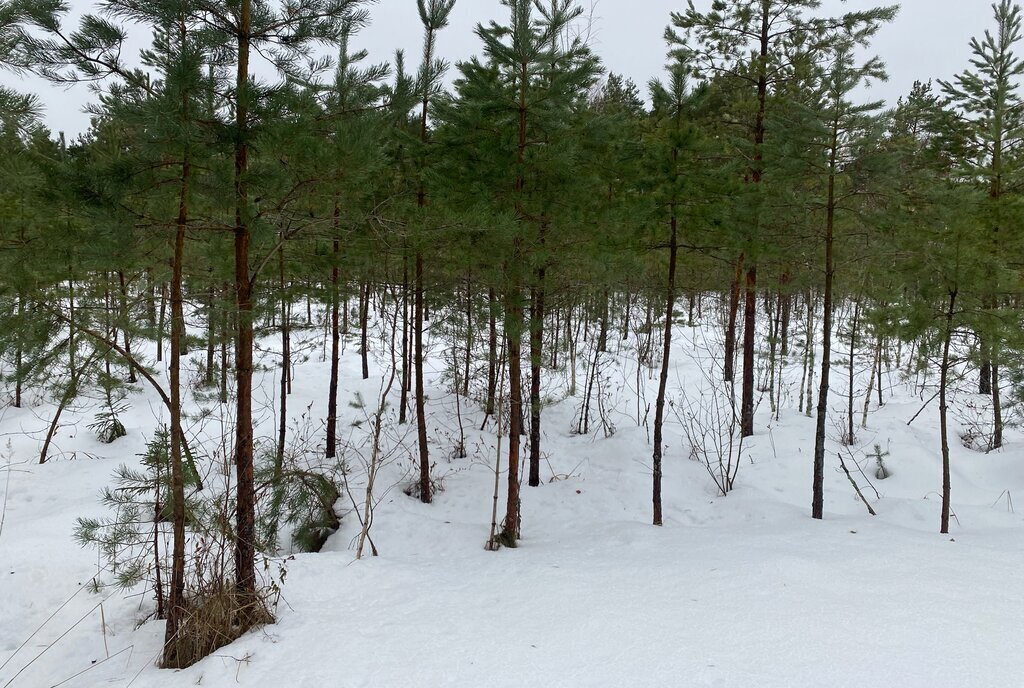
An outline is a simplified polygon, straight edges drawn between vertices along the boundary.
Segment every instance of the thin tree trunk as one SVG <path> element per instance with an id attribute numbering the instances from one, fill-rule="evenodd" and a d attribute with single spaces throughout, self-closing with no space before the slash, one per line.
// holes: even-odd
<path id="1" fill-rule="evenodd" d="M 369 303 L 370 297 L 370 289 L 368 281 L 361 286 L 360 299 L 360 331 L 362 375 L 362 379 L 365 380 L 369 378 L 368 356 L 369 355 L 368 332 Z"/>
<path id="2" fill-rule="evenodd" d="M 735 377 L 734 371 L 735 361 L 736 334 L 741 286 L 741 282 L 744 259 L 742 254 L 737 260 L 734 278 L 731 284 L 728 307 L 728 321 L 726 329 L 724 358 L 723 365 L 723 380 L 727 382 L 733 382 Z"/>
<path id="3" fill-rule="evenodd" d="M 400 385 L 399 424 L 407 423 L 408 397 L 411 386 L 411 379 L 409 373 L 410 367 L 410 351 L 411 347 L 410 334 L 409 309 L 410 305 L 409 292 L 408 257 L 403 255 L 402 311 L 402 369 Z"/>
<path id="4" fill-rule="evenodd" d="M 228 308 L 225 307 L 222 312 L 221 322 L 220 353 L 221 364 L 220 368 L 220 384 L 219 397 L 220 403 L 225 404 L 228 402 L 228 370 L 229 366 L 228 349 L 228 341 L 230 337 L 230 316 Z M 224 286 L 225 298 L 229 290 L 229 286 Z"/>
<path id="5" fill-rule="evenodd" d="M 743 372 L 741 406 L 741 437 L 748 437 L 754 435 L 754 384 L 755 362 L 756 310 L 756 298 L 757 270 L 756 266 L 750 265 L 746 272 L 744 337 L 743 348 Z"/>
<path id="6" fill-rule="evenodd" d="M 599 321 L 600 327 L 597 345 L 599 351 L 603 353 L 607 352 L 607 347 L 609 323 L 609 290 L 605 289 L 602 293 L 600 305 L 600 316 Z"/>
<path id="7" fill-rule="evenodd" d="M 157 342 L 156 361 L 161 363 L 164 359 L 164 331 L 166 326 L 167 284 L 161 281 L 160 288 L 160 298 L 159 311 L 156 336 Z"/>
<path id="8" fill-rule="evenodd" d="M 75 293 L 73 276 L 69 276 L 68 284 L 69 302 L 69 311 L 68 326 L 69 330 L 68 341 L 69 370 L 73 372 L 76 368 L 76 336 L 75 338 L 76 322 Z"/>
<path id="9" fill-rule="evenodd" d="M 23 369 L 24 363 L 23 358 L 24 354 L 21 342 L 20 336 L 15 356 L 15 389 L 14 408 L 22 408 L 23 382 Z M 23 322 L 25 306 L 24 305 L 24 297 L 19 293 L 17 301 L 17 310 L 19 322 Z"/>
<path id="10" fill-rule="evenodd" d="M 979 394 L 988 396 L 992 394 L 992 371 L 991 352 L 987 340 L 980 337 L 979 348 L 983 357 L 980 368 L 979 375 Z"/>
<path id="11" fill-rule="evenodd" d="M 792 300 L 792 296 L 785 290 L 790 280 L 789 273 L 786 271 L 781 279 L 780 290 L 781 312 L 781 345 L 780 354 L 784 357 L 788 356 L 789 352 L 789 332 L 791 316 Z"/>
<path id="12" fill-rule="evenodd" d="M 678 247 L 677 242 L 677 218 L 672 216 L 671 223 L 670 251 L 666 297 L 666 317 L 663 340 L 663 352 L 653 432 L 653 525 L 659 526 L 663 525 L 662 504 L 662 453 L 664 410 L 670 362 L 675 291 L 676 268 Z"/>
<path id="13" fill-rule="evenodd" d="M 509 547 L 515 547 L 520 533 L 520 499 L 519 466 L 522 423 L 521 354 L 521 338 L 523 322 L 523 310 L 518 292 L 518 286 L 511 285 L 506 296 L 506 310 L 508 323 L 505 329 L 508 355 L 509 395 L 509 441 L 507 502 L 501 537 L 502 543 Z"/>
<path id="14" fill-rule="evenodd" d="M 129 328 L 130 316 L 128 309 L 128 297 L 126 281 L 124 272 L 119 270 L 118 273 L 120 300 L 119 308 L 121 316 L 124 346 L 129 355 L 131 354 L 131 344 Z M 134 368 L 128 365 L 128 381 L 131 385 L 137 383 L 137 377 Z"/>
<path id="15" fill-rule="evenodd" d="M 206 387 L 211 388 L 215 383 L 215 373 L 216 325 L 214 317 L 215 307 L 215 291 L 212 280 L 212 270 L 211 272 L 211 280 L 207 303 L 207 337 L 206 366 L 204 383 Z"/>
<path id="16" fill-rule="evenodd" d="M 414 321 L 413 325 L 414 351 L 415 400 L 419 461 L 420 501 L 429 504 L 432 500 L 432 489 L 430 479 L 430 469 L 426 414 L 425 409 L 423 328 L 424 330 L 423 258 L 422 253 L 418 251 L 415 257 L 414 292 Z"/>
<path id="17" fill-rule="evenodd" d="M 882 353 L 882 339 L 879 335 L 876 340 L 876 344 L 872 366 L 862 411 L 861 429 L 866 428 L 872 395 L 874 391 L 876 377 L 879 388 L 881 385 L 881 372 L 880 361 Z"/>
<path id="18" fill-rule="evenodd" d="M 282 355 L 279 395 L 280 399 L 278 437 L 274 468 L 274 485 L 279 486 L 283 469 L 287 432 L 287 401 L 291 360 L 291 350 L 289 319 L 290 312 L 285 279 L 285 251 L 283 243 L 278 252 L 279 262 L 279 278 Z"/>
<path id="19" fill-rule="evenodd" d="M 488 382 L 485 407 L 485 417 L 493 416 L 495 410 L 495 405 L 497 381 L 498 350 L 497 319 L 497 298 L 493 288 L 489 288 L 488 294 L 489 327 L 488 350 Z"/>
<path id="20" fill-rule="evenodd" d="M 756 303 L 757 269 L 756 263 L 751 263 L 746 270 L 746 299 L 744 317 L 743 370 L 741 409 L 741 437 L 747 437 L 754 434 L 754 391 L 756 320 Z M 757 94 L 757 108 L 753 133 L 754 150 L 752 164 L 749 169 L 749 180 L 752 184 L 760 185 L 762 181 L 763 148 L 766 130 L 765 125 L 768 89 L 768 59 L 771 24 L 770 11 L 772 6 L 770 2 L 764 1 L 761 10 L 760 43 L 759 60 L 754 61 L 758 71 Z"/>
<path id="21" fill-rule="evenodd" d="M 160 498 L 160 491 L 156 490 L 154 497 L 154 510 L 152 538 L 154 569 L 154 595 L 157 607 L 156 612 L 156 619 L 166 621 L 168 616 L 167 603 L 165 596 L 162 570 L 163 570 L 160 545 L 161 521 L 160 515 L 162 514 L 164 506 Z M 157 483 L 161 484 L 163 478 L 161 474 L 159 463 L 155 470 Z M 165 645 L 167 639 L 165 626 Z"/>
<path id="22" fill-rule="evenodd" d="M 852 445 L 856 442 L 854 424 L 854 393 L 855 371 L 855 360 L 857 333 L 859 328 L 860 312 L 860 300 L 854 302 L 854 311 L 851 325 L 848 367 L 847 424 L 847 444 Z"/>
<path id="23" fill-rule="evenodd" d="M 625 295 L 625 311 L 623 319 L 620 337 L 621 341 L 627 341 L 629 335 L 631 318 L 632 304 L 632 295 L 627 288 Z"/>
<path id="24" fill-rule="evenodd" d="M 146 297 L 146 312 L 148 323 L 151 328 L 155 328 L 157 323 L 156 286 L 154 281 L 152 268 L 147 267 L 145 271 L 145 279 L 146 285 L 145 289 Z"/>
<path id="25" fill-rule="evenodd" d="M 59 426 L 59 421 L 63 413 L 67 406 L 76 394 L 78 382 L 77 374 L 72 370 L 68 386 L 58 405 L 50 424 L 40 452 L 39 464 L 44 464 L 48 458 L 49 448 L 53 438 Z"/>
<path id="26" fill-rule="evenodd" d="M 117 328 L 113 325 L 111 297 L 109 287 L 110 282 L 109 277 L 109 273 L 105 271 L 103 274 L 103 285 L 104 309 L 103 311 L 105 328 L 104 333 L 106 337 L 116 341 L 117 337 Z M 103 356 L 104 372 L 108 380 L 112 379 L 110 358 L 109 353 Z M 112 407 L 112 399 L 111 390 L 109 385 L 103 385 L 103 389 L 108 407 Z"/>
<path id="27" fill-rule="evenodd" d="M 882 385 L 882 373 L 883 353 L 887 357 L 888 353 L 885 347 L 885 341 L 883 337 L 879 336 L 879 355 L 876 359 L 877 377 L 877 397 L 879 409 L 883 406 Z"/>
<path id="28" fill-rule="evenodd" d="M 468 397 L 469 393 L 471 361 L 474 342 L 473 301 L 472 278 L 471 270 L 467 272 L 466 289 L 466 343 L 461 395 Z"/>
<path id="29" fill-rule="evenodd" d="M 806 404 L 806 415 L 810 418 L 813 402 L 813 390 L 815 355 L 814 342 L 815 338 L 814 317 L 815 301 L 813 291 L 809 289 L 807 297 L 807 340 L 805 353 L 808 361 L 807 369 Z"/>
<path id="30" fill-rule="evenodd" d="M 337 401 L 339 378 L 340 348 L 339 315 L 339 304 L 340 300 L 339 285 L 339 273 L 340 241 L 336 237 L 333 242 L 333 261 L 331 271 L 331 335 L 330 378 L 328 394 L 328 410 L 326 424 L 326 443 L 325 454 L 326 458 L 332 459 L 336 457 L 337 445 L 336 433 L 337 429 Z M 336 203 L 335 208 L 335 219 L 338 215 L 338 208 Z"/>
<path id="31" fill-rule="evenodd" d="M 948 440 L 947 403 L 947 388 L 950 365 L 950 352 L 956 301 L 959 292 L 955 289 L 949 292 L 948 309 L 946 313 L 940 374 L 939 393 L 940 432 L 943 476 L 940 533 L 948 535 L 951 506 L 950 497 L 951 488 L 950 465 L 950 453 Z"/>
<path id="32" fill-rule="evenodd" d="M 190 177 L 190 165 L 187 154 L 182 167 L 178 215 L 174 243 L 174 254 L 172 262 L 171 297 L 170 372 L 170 454 L 173 546 L 170 591 L 164 644 L 163 663 L 165 667 L 180 668 L 187 659 L 179 656 L 179 633 L 187 615 L 185 591 L 185 490 L 181 440 L 182 424 L 180 366 L 182 343 L 185 333 L 183 298 L 183 275 L 184 253 L 188 216 Z"/>
<path id="33" fill-rule="evenodd" d="M 823 490 L 826 420 L 827 414 L 831 364 L 831 351 L 833 316 L 833 294 L 835 271 L 834 250 L 835 190 L 835 175 L 837 138 L 834 134 L 832 141 L 828 187 L 824 260 L 823 333 L 823 349 L 817 409 L 813 463 L 812 504 L 812 518 L 823 519 Z M 809 343 L 812 330 L 808 328 Z M 852 344 L 851 346 L 851 366 L 852 364 Z M 852 427 L 852 411 L 850 421 Z"/>
<path id="34" fill-rule="evenodd" d="M 1003 445 L 1003 418 L 1000 391 L 999 374 L 1000 376 L 999 353 L 994 347 L 992 352 L 991 373 L 991 392 L 993 408 L 993 425 L 992 449 L 1000 449 Z"/>
<path id="35" fill-rule="evenodd" d="M 770 294 L 765 294 L 766 314 L 770 325 L 769 348 L 769 367 L 768 394 L 772 413 L 776 413 L 775 400 L 776 370 L 776 363 L 778 356 L 778 341 L 781 324 L 781 305 L 782 297 L 780 292 L 777 296 L 777 300 L 773 307 Z"/>
<path id="36" fill-rule="evenodd" d="M 528 484 L 535 487 L 540 485 L 541 435 L 541 390 L 543 330 L 543 323 L 545 315 L 545 267 L 539 267 L 536 274 L 537 284 L 531 291 L 530 333 L 531 363 L 530 420 L 530 459 Z"/>
<path id="37" fill-rule="evenodd" d="M 555 307 L 555 322 L 553 328 L 549 328 L 549 349 L 550 353 L 549 360 L 549 367 L 554 370 L 558 369 L 559 361 L 559 352 L 561 344 L 562 329 L 561 325 L 562 309 Z"/>

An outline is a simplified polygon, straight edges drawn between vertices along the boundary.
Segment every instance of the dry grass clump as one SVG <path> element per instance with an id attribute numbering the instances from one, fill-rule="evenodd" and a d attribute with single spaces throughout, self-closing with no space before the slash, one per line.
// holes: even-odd
<path id="1" fill-rule="evenodd" d="M 185 668 L 238 639 L 250 630 L 274 621 L 266 595 L 258 593 L 256 595 L 241 593 L 231 581 L 221 581 L 190 597 L 188 607 L 178 632 L 165 648 L 163 668 Z"/>

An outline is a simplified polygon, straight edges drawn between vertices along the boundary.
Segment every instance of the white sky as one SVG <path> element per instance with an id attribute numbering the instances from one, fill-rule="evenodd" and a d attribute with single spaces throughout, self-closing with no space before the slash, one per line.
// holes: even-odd
<path id="1" fill-rule="evenodd" d="M 874 85 L 869 98 L 892 102 L 909 91 L 915 80 L 948 79 L 965 68 L 969 58 L 968 41 L 992 25 L 991 0 L 903 0 L 898 18 L 879 32 L 872 50 L 886 62 L 891 80 Z M 629 76 L 646 91 L 647 80 L 662 73 L 666 49 L 662 36 L 671 11 L 682 11 L 687 0 L 596 0 L 594 10 L 595 23 L 592 44 L 608 69 Z M 405 48 L 411 69 L 419 62 L 421 31 L 414 0 L 380 0 L 371 9 L 373 24 L 353 40 L 356 46 L 369 50 L 371 62 L 391 61 L 395 48 Z M 62 90 L 32 79 L 22 80 L 2 74 L 0 81 L 39 94 L 46 108 L 46 120 L 51 129 L 74 135 L 86 129 L 89 119 L 81 110 L 91 96 L 84 85 Z M 477 23 L 505 16 L 498 0 L 457 0 L 450 26 L 440 36 L 440 54 L 454 63 L 479 52 L 479 42 L 472 30 Z M 869 0 L 823 0 L 821 14 L 833 15 L 886 3 Z M 92 0 L 69 0 L 75 11 L 86 12 L 92 5 Z M 710 0 L 694 0 L 698 9 L 710 6 Z M 591 0 L 580 0 L 588 8 Z"/>

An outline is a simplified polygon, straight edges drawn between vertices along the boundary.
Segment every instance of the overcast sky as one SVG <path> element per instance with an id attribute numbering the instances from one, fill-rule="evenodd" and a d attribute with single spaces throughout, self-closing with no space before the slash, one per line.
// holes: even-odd
<path id="1" fill-rule="evenodd" d="M 890 102 L 909 91 L 915 80 L 948 79 L 968 66 L 970 37 L 980 34 L 992 25 L 991 0 L 903 0 L 898 18 L 879 32 L 872 50 L 886 62 L 891 80 L 874 85 L 869 97 Z M 686 0 L 596 0 L 593 12 L 595 18 L 592 45 L 609 70 L 625 74 L 644 88 L 647 81 L 662 72 L 666 47 L 662 38 L 671 11 L 682 11 Z M 414 0 L 380 0 L 371 9 L 373 23 L 354 40 L 357 46 L 368 49 L 373 62 L 390 61 L 395 48 L 406 48 L 411 63 L 418 61 L 421 29 Z M 440 54 L 454 63 L 479 52 L 479 42 L 471 29 L 478 23 L 503 16 L 499 0 L 457 0 L 450 27 L 440 35 Z M 46 108 L 46 121 L 53 131 L 64 131 L 72 136 L 86 129 L 89 118 L 81 111 L 90 96 L 86 88 L 58 89 L 36 81 L 2 77 L 2 81 L 39 94 Z M 882 4 L 872 0 L 823 0 L 822 14 L 838 14 Z M 92 6 L 91 0 L 70 0 L 71 6 L 82 13 Z M 698 8 L 710 6 L 710 0 L 695 0 Z M 580 2 L 589 8 L 590 0 Z"/>

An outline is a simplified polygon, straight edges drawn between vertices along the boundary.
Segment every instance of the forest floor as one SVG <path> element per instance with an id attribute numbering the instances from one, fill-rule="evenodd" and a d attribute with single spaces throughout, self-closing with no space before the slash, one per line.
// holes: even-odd
<path id="1" fill-rule="evenodd" d="M 933 380 L 903 375 L 894 367 L 883 376 L 884 406 L 872 400 L 866 429 L 859 429 L 871 352 L 857 355 L 855 384 L 858 439 L 853 447 L 840 445 L 838 425 L 829 429 L 823 522 L 809 518 L 814 421 L 798 411 L 801 346 L 796 346 L 784 373 L 781 416 L 775 421 L 766 395 L 758 405 L 756 435 L 742 447 L 734 491 L 722 497 L 704 463 L 693 459 L 684 428 L 687 408 L 713 409 L 715 344 L 709 329 L 678 326 L 673 354 L 664 475 L 665 526 L 651 527 L 650 441 L 656 374 L 637 364 L 633 335 L 604 358 L 588 434 L 575 432 L 593 341 L 580 349 L 578 394 L 566 396 L 566 372 L 551 372 L 546 390 L 541 487 L 523 487 L 521 547 L 485 552 L 491 518 L 497 438 L 474 402 L 462 398 L 467 458 L 450 458 L 459 436 L 455 404 L 442 370 L 451 351 L 433 350 L 428 409 L 432 453 L 443 488 L 428 506 L 403 493 L 413 476 L 414 426 L 397 426 L 389 409 L 372 534 L 380 556 L 354 559 L 359 523 L 347 496 L 337 504 L 343 525 L 318 554 L 299 554 L 270 562 L 270 576 L 286 568 L 276 623 L 251 633 L 186 671 L 157 670 L 163 624 L 152 620 L 152 591 L 92 590 L 101 560 L 71 538 L 77 517 L 107 515 L 97 496 L 119 464 L 134 465 L 164 413 L 157 394 L 143 387 L 126 399 L 126 437 L 105 446 L 88 430 L 97 404 L 83 399 L 65 415 L 49 463 L 38 465 L 39 448 L 55 407 L 46 396 L 0 413 L 3 454 L 0 465 L 0 688 L 59 686 L 478 687 L 575 686 L 841 687 L 956 688 L 1023 685 L 1024 652 L 1018 636 L 1024 612 L 1024 513 L 1016 514 L 1013 499 L 1024 494 L 1024 436 L 1012 428 L 1002 451 L 984 453 L 963 447 L 958 435 L 985 419 L 984 401 L 963 382 L 953 405 L 952 532 L 939 535 L 941 475 L 937 401 L 907 425 L 934 392 Z M 343 357 L 339 424 L 354 499 L 361 504 L 368 425 L 386 360 L 371 361 L 371 379 L 360 380 L 358 351 L 350 339 Z M 328 377 L 319 331 L 296 334 L 297 364 L 288 435 L 295 445 L 321 437 Z M 225 453 L 223 408 L 199 396 L 190 409 L 213 409 L 192 424 L 214 475 Z M 257 381 L 258 437 L 275 437 L 275 345 L 267 340 Z M 842 419 L 846 405 L 845 360 L 836 355 L 831 412 Z M 839 451 L 878 515 L 870 516 L 839 466 Z M 880 444 L 891 476 L 878 481 L 872 451 Z M 498 519 L 503 515 L 506 476 L 502 474 Z"/>

